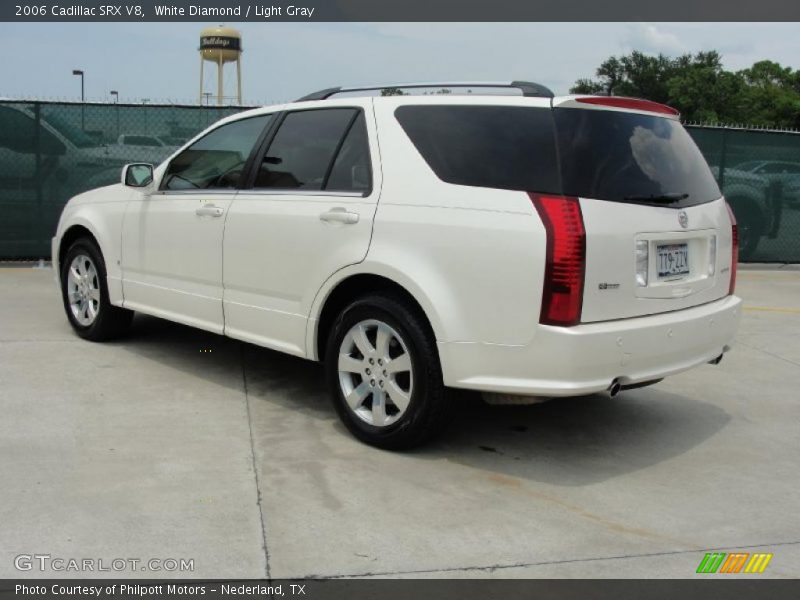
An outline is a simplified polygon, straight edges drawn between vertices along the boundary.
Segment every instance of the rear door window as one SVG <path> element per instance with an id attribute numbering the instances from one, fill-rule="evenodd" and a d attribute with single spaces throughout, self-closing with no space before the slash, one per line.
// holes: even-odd
<path id="1" fill-rule="evenodd" d="M 253 187 L 257 189 L 283 189 L 324 190 L 335 166 L 334 161 L 346 141 L 345 137 L 352 128 L 361 112 L 352 108 L 307 110 L 288 113 L 280 125 L 259 166 Z M 336 171 L 336 182 L 342 186 L 348 186 L 345 176 Z"/>
<path id="2" fill-rule="evenodd" d="M 394 112 L 400 124 L 420 154 L 438 177 L 448 183 L 471 186 L 540 192 L 557 193 L 559 187 L 553 122 L 550 108 L 505 106 L 409 105 L 400 107 Z"/>
<path id="3" fill-rule="evenodd" d="M 713 201 L 721 197 L 721 192 L 704 158 L 690 136 L 679 122 L 668 118 L 619 111 L 555 108 L 553 112 L 556 125 L 563 189 L 566 195 L 621 202 L 650 203 L 672 206 L 689 206 Z M 656 202 L 656 198 L 675 197 L 673 203 Z"/>
<path id="4" fill-rule="evenodd" d="M 364 114 L 360 113 L 351 126 L 330 169 L 324 189 L 334 191 L 342 191 L 368 193 L 372 188 L 368 138 Z"/>

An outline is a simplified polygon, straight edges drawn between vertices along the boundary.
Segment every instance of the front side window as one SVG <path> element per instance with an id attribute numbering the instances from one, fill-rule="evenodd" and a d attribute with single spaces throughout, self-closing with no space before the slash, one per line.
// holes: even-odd
<path id="1" fill-rule="evenodd" d="M 364 175 L 364 169 L 369 173 L 369 164 L 363 113 L 351 108 L 300 111 L 289 113 L 281 124 L 259 166 L 253 187 L 257 189 L 346 190 L 369 187 L 369 175 Z"/>
<path id="2" fill-rule="evenodd" d="M 259 137 L 273 115 L 261 115 L 228 123 L 215 129 L 177 155 L 170 163 L 162 181 L 161 190 L 234 189 L 239 186 L 242 174 L 249 156 Z"/>

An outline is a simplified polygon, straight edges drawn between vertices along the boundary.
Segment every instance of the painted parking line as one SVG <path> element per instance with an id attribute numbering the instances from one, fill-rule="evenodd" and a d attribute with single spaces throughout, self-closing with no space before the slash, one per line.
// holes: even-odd
<path id="1" fill-rule="evenodd" d="M 0 271 L 5 272 L 29 272 L 38 273 L 44 271 L 52 270 L 51 266 L 40 267 L 36 266 L 29 266 L 25 266 L 13 267 L 0 267 Z"/>
<path id="2" fill-rule="evenodd" d="M 774 312 L 779 313 L 796 314 L 800 314 L 800 308 L 778 307 L 756 306 L 744 306 L 742 310 L 749 311 Z"/>

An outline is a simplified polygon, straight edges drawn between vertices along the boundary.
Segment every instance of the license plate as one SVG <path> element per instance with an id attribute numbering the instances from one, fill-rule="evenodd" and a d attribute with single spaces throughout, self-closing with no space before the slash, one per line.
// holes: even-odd
<path id="1" fill-rule="evenodd" d="M 688 258 L 688 244 L 685 243 L 681 244 L 657 245 L 657 274 L 659 279 L 668 279 L 679 278 L 690 273 Z"/>

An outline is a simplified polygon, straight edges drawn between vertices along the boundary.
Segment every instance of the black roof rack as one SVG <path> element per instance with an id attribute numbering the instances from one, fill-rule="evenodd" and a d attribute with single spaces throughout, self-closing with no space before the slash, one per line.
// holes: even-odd
<path id="1" fill-rule="evenodd" d="M 323 100 L 339 93 L 366 91 L 394 88 L 404 89 L 413 88 L 444 88 L 463 87 L 504 88 L 519 89 L 524 97 L 542 97 L 551 98 L 555 95 L 550 89 L 538 83 L 523 81 L 513 81 L 511 82 L 448 82 L 440 83 L 436 82 L 376 85 L 352 87 L 334 87 L 321 90 L 302 97 L 296 101 L 308 101 Z"/>

